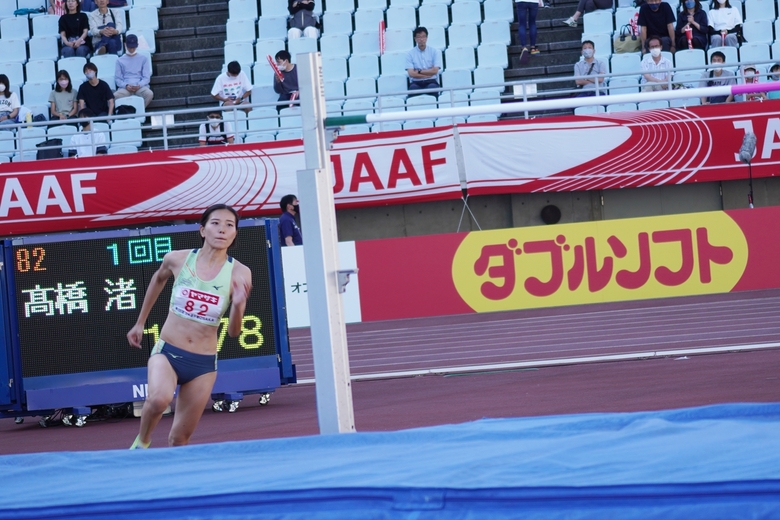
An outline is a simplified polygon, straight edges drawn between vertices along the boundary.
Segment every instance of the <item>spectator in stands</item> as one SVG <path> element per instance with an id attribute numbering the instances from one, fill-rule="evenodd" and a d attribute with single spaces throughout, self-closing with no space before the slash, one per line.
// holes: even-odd
<path id="1" fill-rule="evenodd" d="M 686 27 L 691 27 L 691 41 L 693 48 L 706 50 L 708 45 L 708 19 L 707 14 L 703 9 L 699 0 L 684 0 L 684 8 L 680 13 L 677 19 L 677 24 L 675 32 L 677 40 L 677 48 L 682 49 L 689 49 Z"/>
<path id="2" fill-rule="evenodd" d="M 81 132 L 75 134 L 71 136 L 68 156 L 89 157 L 99 154 L 106 154 L 107 150 L 105 136 L 103 132 L 92 132 L 90 121 L 88 120 L 80 123 Z M 77 118 L 84 119 L 95 117 L 95 114 L 89 109 L 85 108 L 80 110 Z"/>
<path id="3" fill-rule="evenodd" d="M 93 116 L 107 116 L 113 114 L 114 104 L 114 96 L 108 84 L 97 77 L 98 69 L 96 65 L 90 62 L 85 64 L 83 69 L 87 81 L 83 82 L 79 88 L 78 93 L 79 109 L 89 108 L 93 112 Z"/>
<path id="4" fill-rule="evenodd" d="M 66 70 L 61 70 L 57 73 L 55 89 L 51 92 L 48 100 L 50 104 L 50 120 L 64 120 L 75 117 L 78 109 L 77 91 L 73 88 L 69 74 Z"/>
<path id="5" fill-rule="evenodd" d="M 722 66 L 725 62 L 726 58 L 725 54 L 719 51 L 714 51 L 710 57 L 710 69 L 702 74 L 702 83 L 705 87 L 736 85 L 736 77 L 734 73 L 728 70 L 724 70 Z M 734 99 L 732 95 L 717 96 L 701 97 L 701 104 L 713 104 L 733 102 Z"/>
<path id="6" fill-rule="evenodd" d="M 17 118 L 21 105 L 18 97 L 16 93 L 11 92 L 9 78 L 4 74 L 0 74 L 0 125 L 7 124 L 13 124 L 17 123 Z"/>
<path id="7" fill-rule="evenodd" d="M 143 98 L 145 108 L 149 106 L 154 96 L 149 87 L 151 72 L 151 64 L 149 56 L 143 53 L 139 54 L 137 50 L 138 46 L 138 37 L 134 34 L 128 34 L 126 38 L 126 53 L 117 60 L 115 66 L 115 82 L 117 89 L 113 96 L 117 99 L 135 95 Z"/>
<path id="8" fill-rule="evenodd" d="M 231 61 L 227 67 L 227 72 L 219 75 L 216 79 L 210 94 L 224 106 L 235 106 L 243 104 L 249 104 L 249 97 L 251 93 L 252 85 L 245 73 L 242 72 L 240 64 L 236 61 Z M 241 109 L 248 113 L 252 109 L 248 106 Z"/>
<path id="9" fill-rule="evenodd" d="M 608 69 L 606 63 L 595 58 L 595 44 L 589 40 L 582 41 L 582 55 L 583 59 L 574 64 L 574 72 L 575 76 L 590 76 L 603 75 L 608 73 Z M 582 89 L 578 97 L 594 96 L 596 92 L 596 84 L 598 83 L 602 95 L 606 95 L 606 91 L 603 89 L 605 82 L 605 77 L 594 77 L 590 79 L 576 79 L 575 82 L 578 88 Z"/>
<path id="10" fill-rule="evenodd" d="M 441 59 L 440 52 L 436 49 L 427 45 L 428 32 L 425 27 L 420 26 L 414 30 L 414 38 L 416 45 L 407 53 L 405 65 L 409 79 L 409 91 L 414 90 L 434 88 L 440 88 L 438 77 L 441 66 Z"/>
<path id="11" fill-rule="evenodd" d="M 124 32 L 124 11 L 116 9 L 110 9 L 108 6 L 108 0 L 96 0 L 97 9 L 90 13 L 89 18 L 90 29 L 89 33 L 93 38 L 93 46 L 96 54 L 118 54 L 122 47 L 122 43 L 120 34 Z"/>
<path id="12" fill-rule="evenodd" d="M 90 53 L 90 47 L 88 38 L 89 30 L 89 19 L 87 15 L 81 11 L 81 6 L 78 0 L 66 0 L 67 13 L 61 16 L 59 20 L 59 31 L 62 46 L 61 51 L 61 56 L 65 58 L 74 56 L 85 57 Z"/>
<path id="13" fill-rule="evenodd" d="M 742 25 L 743 21 L 741 13 L 741 9 L 731 7 L 729 0 L 715 0 L 708 14 L 711 38 L 710 43 L 713 47 L 720 46 L 727 46 L 738 47 L 741 40 Z"/>
<path id="14" fill-rule="evenodd" d="M 662 49 L 661 39 L 657 37 L 650 37 L 648 41 L 649 54 L 644 57 L 641 63 L 641 67 L 643 72 L 642 83 L 643 84 L 642 91 L 647 92 L 666 90 L 669 88 L 669 80 L 672 74 L 671 70 L 663 70 L 673 68 L 672 62 L 661 55 Z"/>
<path id="15" fill-rule="evenodd" d="M 756 67 L 748 65 L 743 68 L 742 76 L 743 75 L 743 84 L 752 84 L 760 82 L 760 76 Z M 755 93 L 748 93 L 743 95 L 741 100 L 746 101 L 763 101 L 768 99 L 766 92 L 757 92 Z"/>
<path id="16" fill-rule="evenodd" d="M 289 24 L 290 28 L 288 31 L 288 40 L 293 39 L 300 38 L 302 35 L 309 38 L 319 38 L 319 32 L 317 28 L 318 22 L 317 17 L 312 13 L 316 3 L 312 0 L 288 0 L 288 7 L 291 17 Z"/>
<path id="17" fill-rule="evenodd" d="M 770 82 L 776 82 L 780 81 L 780 63 L 775 63 L 770 69 L 770 73 L 769 78 Z M 780 90 L 775 90 L 767 92 L 768 99 L 780 99 Z"/>
<path id="18" fill-rule="evenodd" d="M 515 0 L 518 24 L 518 37 L 522 50 L 520 59 L 521 63 L 527 63 L 529 50 L 526 44 L 528 40 L 530 44 L 530 54 L 534 55 L 541 53 L 536 46 L 537 34 L 537 30 L 536 19 L 539 7 L 544 7 L 543 0 Z"/>
<path id="19" fill-rule="evenodd" d="M 613 0 L 579 0 L 575 13 L 570 17 L 562 22 L 562 23 L 571 27 L 576 27 L 579 19 L 582 14 L 602 9 L 611 9 L 613 6 Z"/>
<path id="20" fill-rule="evenodd" d="M 662 50 L 669 51 L 674 53 L 676 49 L 675 44 L 675 17 L 672 8 L 669 4 L 660 0 L 648 0 L 640 8 L 637 22 L 640 27 L 640 35 L 642 54 L 649 52 L 648 42 L 650 37 L 656 37 L 660 39 L 662 46 Z"/>
<path id="21" fill-rule="evenodd" d="M 282 242 L 282 246 L 287 246 L 302 245 L 302 235 L 295 220 L 295 214 L 299 215 L 299 202 L 296 196 L 292 194 L 283 196 L 280 202 L 282 213 L 279 220 L 280 237 Z"/>
<path id="22" fill-rule="evenodd" d="M 50 14 L 60 16 L 64 15 L 66 11 L 65 6 L 65 0 L 49 0 L 48 4 L 48 8 L 47 12 Z"/>
<path id="23" fill-rule="evenodd" d="M 95 4 L 94 0 L 81 0 L 80 2 L 81 4 L 82 12 L 89 13 L 97 9 L 97 5 Z"/>
<path id="24" fill-rule="evenodd" d="M 291 56 L 288 51 L 282 50 L 275 55 L 276 64 L 284 79 L 280 80 L 275 74 L 273 87 L 275 92 L 279 94 L 278 102 L 280 102 L 297 99 L 299 88 L 297 73 L 297 67 L 290 62 Z"/>
<path id="25" fill-rule="evenodd" d="M 213 109 L 207 114 L 208 122 L 200 125 L 199 132 L 199 146 L 219 145 L 233 144 L 235 135 L 231 123 L 222 119 L 222 111 L 219 109 Z"/>

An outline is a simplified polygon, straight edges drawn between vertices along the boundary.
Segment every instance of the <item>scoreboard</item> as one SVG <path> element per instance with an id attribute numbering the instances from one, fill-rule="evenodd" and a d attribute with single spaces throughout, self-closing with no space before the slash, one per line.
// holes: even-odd
<path id="1" fill-rule="evenodd" d="M 126 335 L 135 323 L 150 279 L 160 265 L 165 254 L 173 250 L 200 248 L 202 243 L 197 224 L 171 227 L 32 237 L 6 241 L 4 276 L 10 276 L 8 286 L 11 330 L 18 341 L 17 366 L 23 382 L 49 386 L 61 375 L 71 384 L 74 379 L 105 378 L 114 374 L 145 373 L 146 364 L 168 313 L 173 277 L 169 280 L 148 317 L 140 350 L 129 345 Z M 274 254 L 278 256 L 278 238 L 267 237 L 269 230 L 276 236 L 276 220 L 250 220 L 240 222 L 236 244 L 227 253 L 251 269 L 253 288 L 248 299 L 240 335 L 233 339 L 227 334 L 228 316 L 223 317 L 218 327 L 219 378 L 224 379 L 223 367 L 272 367 L 279 370 L 281 382 L 294 382 L 294 368 L 291 364 L 282 302 L 283 292 L 274 287 L 281 281 L 281 262 L 274 262 Z"/>

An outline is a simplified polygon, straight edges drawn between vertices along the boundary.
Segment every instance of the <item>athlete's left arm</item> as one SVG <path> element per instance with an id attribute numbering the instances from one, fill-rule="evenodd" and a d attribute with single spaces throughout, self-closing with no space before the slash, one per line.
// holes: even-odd
<path id="1" fill-rule="evenodd" d="M 230 310 L 228 333 L 231 337 L 236 337 L 241 333 L 242 323 L 248 297 L 252 287 L 250 269 L 242 264 L 238 264 L 239 269 L 234 269 L 232 280 L 231 296 L 232 304 Z"/>

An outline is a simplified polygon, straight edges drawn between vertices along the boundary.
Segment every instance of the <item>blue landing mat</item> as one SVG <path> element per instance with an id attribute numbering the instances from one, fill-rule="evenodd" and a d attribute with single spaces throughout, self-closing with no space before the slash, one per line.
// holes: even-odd
<path id="1" fill-rule="evenodd" d="M 780 518 L 780 404 L 732 404 L 660 412 L 574 415 L 516 419 L 495 419 L 386 433 L 364 433 L 225 443 L 143 451 L 64 452 L 0 457 L 0 518 L 219 518 L 340 519 L 363 518 L 472 518 L 476 519 L 525 518 Z"/>

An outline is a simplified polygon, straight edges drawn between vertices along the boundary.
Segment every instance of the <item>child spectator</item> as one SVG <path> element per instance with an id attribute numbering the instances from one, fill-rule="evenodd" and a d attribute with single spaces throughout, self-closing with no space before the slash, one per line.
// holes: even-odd
<path id="1" fill-rule="evenodd" d="M 309 38 L 319 38 L 319 32 L 317 28 L 318 21 L 315 15 L 312 14 L 316 3 L 312 0 L 288 0 L 288 9 L 291 15 L 290 28 L 288 31 L 288 40 L 293 39 L 300 38 L 302 35 Z"/>
<path id="2" fill-rule="evenodd" d="M 54 90 L 50 94 L 48 101 L 50 102 L 50 120 L 64 120 L 75 117 L 78 108 L 77 97 L 77 91 L 73 88 L 69 74 L 66 70 L 60 70 L 56 76 L 57 83 Z"/>
<path id="3" fill-rule="evenodd" d="M 0 74 L 0 125 L 17 123 L 17 117 L 21 106 L 17 94 L 10 91 L 10 85 L 8 77 L 4 74 Z"/>
<path id="4" fill-rule="evenodd" d="M 780 81 L 780 63 L 775 63 L 770 69 L 770 73 L 769 78 L 770 82 L 776 82 Z M 768 91 L 767 94 L 768 99 L 780 99 L 780 91 L 778 90 Z"/>
<path id="5" fill-rule="evenodd" d="M 88 42 L 89 24 L 89 19 L 87 15 L 81 12 L 81 7 L 78 0 L 66 0 L 66 5 L 67 13 L 61 16 L 59 20 L 59 31 L 62 47 L 61 52 L 61 56 L 66 58 L 75 56 L 82 57 L 86 57 L 90 51 L 90 46 Z"/>
<path id="6" fill-rule="evenodd" d="M 232 126 L 229 121 L 223 121 L 222 116 L 222 112 L 218 109 L 214 109 L 207 114 L 208 122 L 200 125 L 199 132 L 199 145 L 203 146 L 233 144 L 234 140 L 234 135 Z"/>

